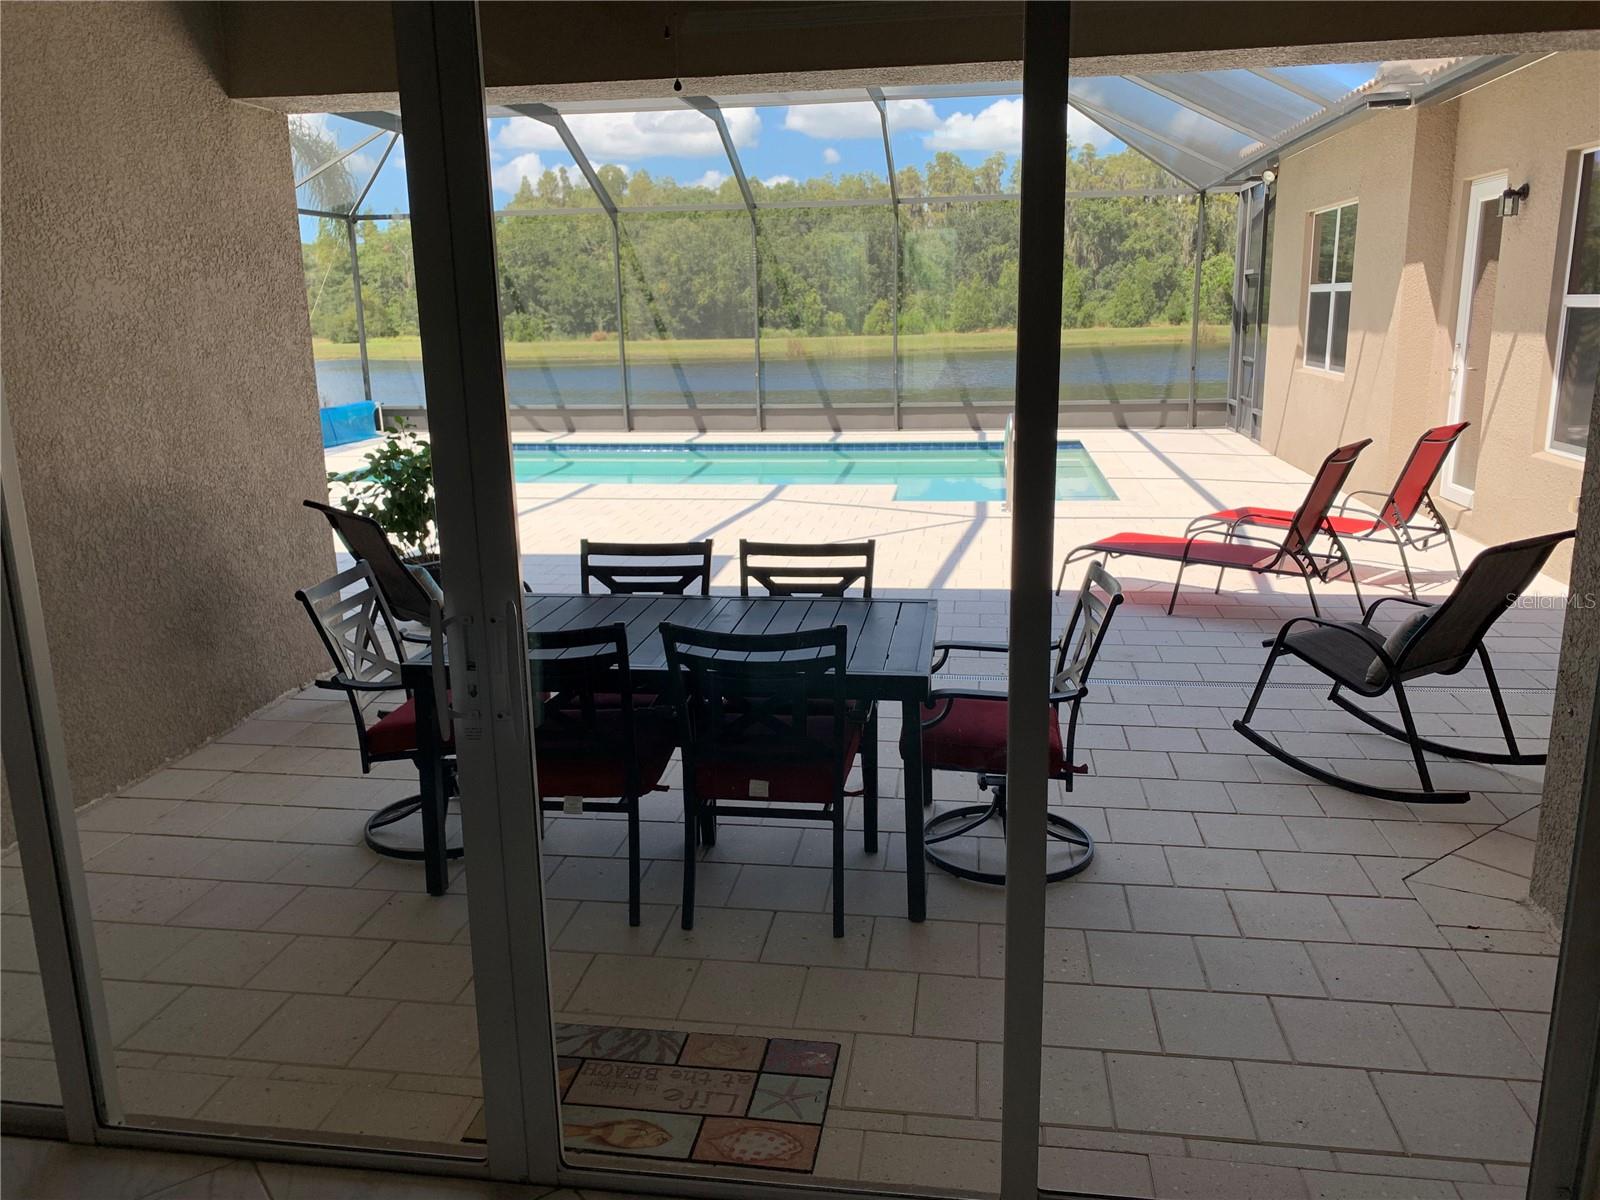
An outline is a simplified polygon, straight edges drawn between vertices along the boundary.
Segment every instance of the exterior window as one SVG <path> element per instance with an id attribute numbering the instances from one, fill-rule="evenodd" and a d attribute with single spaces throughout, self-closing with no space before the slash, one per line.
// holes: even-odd
<path id="1" fill-rule="evenodd" d="M 1350 204 L 1313 213 L 1313 258 L 1307 310 L 1305 365 L 1341 373 L 1345 365 L 1357 220 L 1357 204 Z"/>
<path id="2" fill-rule="evenodd" d="M 1584 154 L 1580 162 L 1578 188 L 1568 270 L 1564 288 L 1557 345 L 1550 447 L 1555 450 L 1583 456 L 1600 386 L 1600 148 Z"/>

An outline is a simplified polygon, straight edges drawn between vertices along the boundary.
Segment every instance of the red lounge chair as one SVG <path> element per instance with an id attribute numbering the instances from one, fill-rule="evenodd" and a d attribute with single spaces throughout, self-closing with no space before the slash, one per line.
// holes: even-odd
<path id="1" fill-rule="evenodd" d="M 1218 589 L 1225 569 L 1238 569 L 1257 574 L 1298 575 L 1305 580 L 1314 613 L 1320 613 L 1312 586 L 1313 578 L 1326 583 L 1340 564 L 1356 589 L 1357 603 L 1365 610 L 1350 557 L 1338 536 L 1326 528 L 1327 514 L 1358 456 L 1371 438 L 1337 448 L 1325 459 L 1299 508 L 1291 514 L 1282 543 L 1249 537 L 1227 527 L 1223 540 L 1205 537 L 1206 533 L 1223 531 L 1208 529 L 1180 536 L 1130 532 L 1117 533 L 1071 550 L 1064 560 L 1055 591 L 1059 594 L 1068 564 L 1093 555 L 1146 557 L 1179 562 L 1179 569 L 1167 610 L 1172 613 L 1185 569 L 1193 564 L 1219 567 Z M 1314 553 L 1310 545 L 1319 532 L 1329 532 L 1334 554 Z"/>
<path id="2" fill-rule="evenodd" d="M 1419 438 L 1388 494 L 1366 490 L 1350 493 L 1335 513 L 1325 517 L 1325 527 L 1334 536 L 1366 540 L 1383 535 L 1395 540 L 1412 599 L 1418 596 L 1406 549 L 1426 550 L 1440 537 L 1450 550 L 1458 579 L 1461 569 L 1451 532 L 1428 493 L 1452 447 L 1470 422 L 1462 422 L 1429 429 Z M 1289 526 L 1296 515 L 1288 510 L 1244 507 L 1214 512 L 1191 522 L 1188 532 L 1214 532 L 1223 527 L 1231 534 L 1242 524 L 1281 528 Z M 1355 496 L 1383 496 L 1375 514 L 1346 515 Z"/>

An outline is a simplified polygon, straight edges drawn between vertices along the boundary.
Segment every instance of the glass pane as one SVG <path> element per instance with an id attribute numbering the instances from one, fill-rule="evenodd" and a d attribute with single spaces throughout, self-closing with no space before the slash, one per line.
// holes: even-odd
<path id="1" fill-rule="evenodd" d="M 1326 367 L 1327 351 L 1327 330 L 1331 292 L 1315 292 L 1310 295 L 1307 324 L 1305 361 L 1308 366 L 1322 368 Z"/>
<path id="2" fill-rule="evenodd" d="M 1313 267 L 1313 283 L 1328 283 L 1333 281 L 1337 212 L 1330 210 L 1315 215 L 1313 243 L 1315 256 Z"/>
<path id="3" fill-rule="evenodd" d="M 552 124 L 519 115 L 488 120 L 492 166 L 491 179 L 496 209 L 530 210 L 553 208 L 598 208 L 601 204 Z"/>
<path id="4" fill-rule="evenodd" d="M 904 404 L 930 406 L 946 412 L 955 405 L 973 419 L 983 410 L 1002 415 L 1014 404 L 1019 206 L 1007 201 L 905 207 L 903 214 L 903 281 L 901 323 L 902 388 Z"/>
<path id="5" fill-rule="evenodd" d="M 1357 206 L 1353 204 L 1339 210 L 1337 259 L 1335 281 L 1340 282 L 1351 282 L 1353 278 L 1353 265 L 1356 243 L 1357 219 Z"/>
<path id="6" fill-rule="evenodd" d="M 0 1095 L 5 1101 L 41 1105 L 60 1105 L 61 1097 L 32 924 L 12 814 L 9 794 L 0 799 L 0 841 L 7 847 L 0 862 L 0 965 L 0 1021 L 3 1025 L 3 1067 L 0 1071 Z"/>
<path id="7" fill-rule="evenodd" d="M 1332 325 L 1329 339 L 1328 369 L 1341 372 L 1345 367 L 1350 303 L 1350 293 L 1341 291 L 1332 293 L 1333 306 Z"/>
<path id="8" fill-rule="evenodd" d="M 706 114 L 683 105 L 667 110 L 578 112 L 565 116 L 569 128 L 616 204 L 638 207 L 714 204 L 742 206 L 743 202 L 716 125 Z M 758 143 L 762 131 L 759 117 L 749 109 L 723 114 L 734 146 L 741 152 Z"/>
<path id="9" fill-rule="evenodd" d="M 306 181 L 296 186 L 296 207 L 324 212 L 348 213 L 375 173 L 391 135 L 379 127 L 333 114 L 306 114 L 289 117 L 288 125 L 294 179 Z"/>
<path id="10" fill-rule="evenodd" d="M 753 107 L 727 107 L 722 111 L 732 130 L 736 123 L 760 129 L 759 139 L 739 148 L 741 163 L 757 202 L 790 202 L 806 200 L 846 200 L 889 197 L 883 134 L 877 109 L 868 99 L 858 101 Z"/>
<path id="11" fill-rule="evenodd" d="M 1574 308 L 1566 311 L 1561 359 L 1557 375 L 1558 383 L 1553 438 L 1557 444 L 1580 453 L 1585 451 L 1591 423 L 1600 393 L 1600 308 Z"/>
<path id="12" fill-rule="evenodd" d="M 888 101 L 888 119 L 897 175 L 897 186 L 900 196 L 948 196 L 1016 192 L 1020 184 L 1021 99 L 1020 95 L 950 99 L 896 99 Z"/>
<path id="13" fill-rule="evenodd" d="M 1141 77 L 1177 96 L 1229 117 L 1265 135 L 1275 134 L 1320 112 L 1321 106 L 1244 69 L 1186 73 L 1153 73 Z"/>
<path id="14" fill-rule="evenodd" d="M 1569 294 L 1600 294 L 1600 151 L 1585 155 L 1580 166 L 1579 192 L 1577 201 L 1571 273 L 1568 288 Z"/>
<path id="15" fill-rule="evenodd" d="M 571 428 L 559 419 L 547 423 L 542 417 L 576 409 L 591 416 L 595 410 L 610 410 L 619 428 L 622 422 L 622 380 L 617 338 L 616 286 L 611 219 L 601 212 L 553 216 L 501 216 L 496 224 L 502 322 L 504 331 L 508 398 L 513 409 L 534 410 L 537 428 Z"/>
<path id="16" fill-rule="evenodd" d="M 886 207 L 762 211 L 758 217 L 761 288 L 762 363 L 765 402 L 770 406 L 802 405 L 829 411 L 865 405 L 892 407 L 894 393 L 893 326 L 894 253 L 893 212 Z"/>
<path id="17" fill-rule="evenodd" d="M 1256 143 L 1252 138 L 1163 96 L 1147 90 L 1128 80 L 1114 76 L 1078 76 L 1069 81 L 1069 95 L 1108 117 L 1119 117 L 1156 135 L 1164 142 L 1192 151 L 1195 155 L 1214 164 L 1230 164 L 1240 160 Z"/>
<path id="18" fill-rule="evenodd" d="M 1116 403 L 1116 422 L 1151 426 L 1178 414 L 1187 423 L 1193 259 L 1197 205 L 1191 198 L 1083 198 L 1069 201 L 1064 269 L 1061 403 L 1099 407 L 1100 415 L 1073 417 L 1102 424 L 1110 422 L 1109 406 Z M 1201 327 L 1197 363 L 1200 397 L 1221 399 L 1226 391 L 1236 206 L 1234 196 L 1218 196 L 1209 201 L 1205 258 L 1202 270 Z"/>
<path id="19" fill-rule="evenodd" d="M 753 250 L 750 217 L 744 212 L 632 215 L 622 217 L 622 268 L 629 379 L 635 413 L 647 418 L 650 409 L 665 410 L 681 420 L 684 411 L 717 407 L 748 409 L 753 420 L 755 379 Z"/>

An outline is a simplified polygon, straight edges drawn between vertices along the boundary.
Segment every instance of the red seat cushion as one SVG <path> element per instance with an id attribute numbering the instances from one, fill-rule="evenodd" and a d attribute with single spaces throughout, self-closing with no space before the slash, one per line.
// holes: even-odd
<path id="1" fill-rule="evenodd" d="M 398 756 L 415 754 L 418 749 L 416 708 L 415 699 L 407 699 L 401 706 L 388 713 L 367 728 L 367 738 L 369 754 L 375 757 Z M 447 738 L 444 748 L 448 751 L 453 741 Z"/>
<path id="2" fill-rule="evenodd" d="M 1222 510 L 1207 515 L 1206 519 L 1228 522 L 1239 522 L 1272 527 L 1287 528 L 1293 523 L 1294 513 L 1288 510 L 1251 507 L 1246 507 Z M 1367 534 L 1380 527 L 1381 523 L 1371 518 L 1346 517 L 1329 514 L 1324 520 L 1336 533 L 1352 535 Z"/>
<path id="3" fill-rule="evenodd" d="M 1178 561 L 1183 560 L 1187 549 L 1189 563 L 1250 569 L 1260 567 L 1277 556 L 1277 549 L 1256 543 L 1226 542 L 1202 538 L 1193 540 L 1180 536 L 1125 532 L 1114 534 L 1083 547 L 1111 553 Z"/>
<path id="4" fill-rule="evenodd" d="M 627 791 L 626 742 L 619 709 L 598 711 L 594 729 L 584 731 L 539 729 L 535 733 L 536 774 L 542 799 L 576 796 L 598 799 L 623 797 Z M 654 789 L 665 772 L 676 745 L 675 724 L 666 715 L 635 710 L 633 723 L 634 753 L 640 793 Z"/>
<path id="5" fill-rule="evenodd" d="M 923 722 L 931 720 L 949 707 L 948 715 L 922 732 L 924 761 L 930 769 L 1002 775 L 1006 772 L 1008 703 L 1004 696 L 991 699 L 957 698 L 922 706 Z M 1049 723 L 1049 773 L 1053 778 L 1064 774 L 1064 754 L 1059 724 L 1052 713 Z"/>
<path id="6" fill-rule="evenodd" d="M 696 796 L 701 800 L 768 801 L 773 803 L 831 805 L 837 797 L 836 779 L 831 765 L 817 757 L 801 758 L 784 755 L 779 747 L 767 754 L 757 738 L 752 738 L 749 755 L 701 756 L 696 766 L 695 781 Z M 843 772 L 848 775 L 859 749 L 861 725 L 846 719 L 843 752 Z M 832 716 L 807 716 L 806 737 L 819 742 L 830 742 L 834 736 Z M 767 786 L 766 795 L 751 795 L 751 781 L 763 781 Z M 741 720 L 739 716 L 730 716 L 729 721 Z"/>

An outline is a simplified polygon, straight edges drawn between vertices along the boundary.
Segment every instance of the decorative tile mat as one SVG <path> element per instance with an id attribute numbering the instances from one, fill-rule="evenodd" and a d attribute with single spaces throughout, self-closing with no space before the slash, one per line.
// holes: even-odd
<path id="1" fill-rule="evenodd" d="M 813 1169 L 840 1049 L 836 1043 L 563 1023 L 555 1028 L 562 1100 L 563 1142 L 568 1150 L 808 1172 Z"/>

